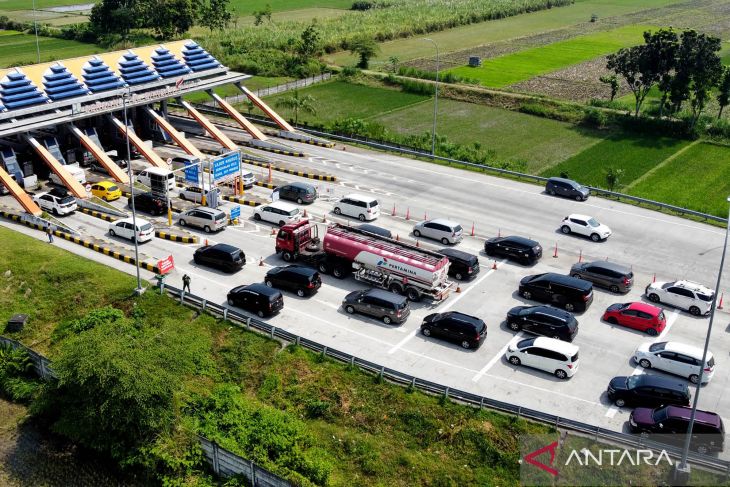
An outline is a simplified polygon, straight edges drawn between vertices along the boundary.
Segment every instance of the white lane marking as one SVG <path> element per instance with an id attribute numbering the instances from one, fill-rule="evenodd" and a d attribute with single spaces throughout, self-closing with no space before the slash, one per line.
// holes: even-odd
<path id="1" fill-rule="evenodd" d="M 312 300 L 321 304 L 331 308 L 331 309 L 338 310 L 339 308 L 339 306 L 333 304 L 327 301 L 319 299 L 314 299 Z"/>
<path id="2" fill-rule="evenodd" d="M 554 389 L 548 389 L 531 385 L 518 381 L 500 376 L 493 375 L 487 374 L 488 377 L 494 379 L 506 382 L 517 385 L 521 388 L 528 388 L 543 392 L 550 396 L 561 396 L 572 400 L 579 401 L 593 405 L 602 406 L 600 402 L 593 401 L 585 399 L 575 396 L 558 392 Z"/>
<path id="3" fill-rule="evenodd" d="M 651 343 L 656 343 L 663 339 L 666 336 L 679 315 L 679 310 L 673 310 L 669 315 L 667 319 L 667 323 L 662 333 L 653 339 Z M 619 410 L 620 408 L 614 405 L 611 405 L 605 415 L 605 416 L 609 418 L 613 418 Z M 633 371 L 631 375 L 639 375 L 643 373 L 643 367 L 637 364 Z"/>
<path id="4" fill-rule="evenodd" d="M 519 332 L 507 343 L 503 346 L 495 356 L 472 378 L 472 382 L 478 382 L 488 371 L 494 364 L 504 356 L 509 346 L 517 342 L 523 338 L 523 333 Z"/>
<path id="5" fill-rule="evenodd" d="M 464 291 L 440 309 L 438 312 L 445 312 L 456 304 L 472 290 L 476 288 L 480 283 L 494 273 L 494 269 L 490 269 L 487 273 L 470 286 Z M 393 354 L 414 337 L 420 329 L 418 326 L 415 330 L 388 351 L 388 354 Z M 503 259 L 500 263 L 500 265 L 505 263 L 507 259 Z"/>

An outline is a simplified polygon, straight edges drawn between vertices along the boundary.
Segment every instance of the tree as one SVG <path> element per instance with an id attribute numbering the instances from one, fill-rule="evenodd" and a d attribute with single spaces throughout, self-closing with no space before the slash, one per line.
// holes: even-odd
<path id="1" fill-rule="evenodd" d="M 320 55 L 322 52 L 321 36 L 315 20 L 302 32 L 300 39 L 296 46 L 296 53 L 304 60 Z"/>
<path id="2" fill-rule="evenodd" d="M 668 98 L 673 76 L 673 72 L 676 66 L 679 43 L 677 34 L 671 29 L 661 29 L 653 33 L 647 31 L 643 34 L 647 51 L 648 61 L 658 77 L 657 84 L 662 96 L 660 100 L 660 117 L 662 116 L 664 107 Z"/>
<path id="3" fill-rule="evenodd" d="M 691 54 L 689 63 L 692 67 L 690 74 L 690 103 L 692 110 L 692 118 L 691 127 L 695 125 L 705 107 L 710 95 L 711 89 L 719 83 L 723 74 L 723 64 L 717 53 L 721 50 L 721 42 L 719 38 L 698 33 L 693 30 L 682 33 L 682 43 L 686 38 L 691 46 L 688 50 Z"/>
<path id="4" fill-rule="evenodd" d="M 316 111 L 314 104 L 316 102 L 315 98 L 310 95 L 306 95 L 300 96 L 298 90 L 295 90 L 291 96 L 283 98 L 277 101 L 276 106 L 289 109 L 294 111 L 294 124 L 298 124 L 298 115 L 300 111 L 306 112 L 315 115 Z"/>
<path id="5" fill-rule="evenodd" d="M 388 63 L 387 70 L 392 73 L 396 73 L 398 68 L 399 61 L 400 61 L 398 57 L 393 55 L 388 58 Z"/>
<path id="6" fill-rule="evenodd" d="M 614 101 L 615 97 L 618 93 L 620 85 L 617 77 L 614 73 L 613 75 L 605 75 L 600 77 L 599 79 L 602 83 L 607 84 L 610 88 L 610 101 Z"/>
<path id="7" fill-rule="evenodd" d="M 131 29 L 138 26 L 138 6 L 136 0 L 104 0 L 94 5 L 89 19 L 93 29 L 100 34 L 120 34 L 126 37 Z"/>
<path id="8" fill-rule="evenodd" d="M 717 100 L 720 107 L 718 115 L 718 119 L 721 118 L 723 110 L 730 102 L 730 68 L 724 67 L 722 77 L 718 87 L 718 91 Z"/>
<path id="9" fill-rule="evenodd" d="M 264 16 L 270 23 L 272 20 L 272 9 L 270 5 L 271 4 L 267 4 L 264 9 L 258 11 L 254 11 L 253 14 L 255 18 L 254 23 L 257 26 L 262 24 Z"/>
<path id="10" fill-rule="evenodd" d="M 609 168 L 605 171 L 605 175 L 607 186 L 609 191 L 613 191 L 618 185 L 620 179 L 623 174 L 623 169 L 617 168 Z"/>
<path id="11" fill-rule="evenodd" d="M 646 96 L 653 85 L 658 79 L 658 74 L 655 69 L 654 65 L 651 61 L 648 49 L 646 45 L 633 46 L 635 47 L 621 49 L 617 53 L 607 56 L 607 68 L 625 79 L 635 97 L 635 115 L 638 116 L 641 107 Z"/>
<path id="12" fill-rule="evenodd" d="M 251 100 L 247 99 L 243 103 L 247 111 L 247 113 L 250 117 L 252 112 L 255 107 L 254 103 Z"/>
<path id="13" fill-rule="evenodd" d="M 193 26 L 198 15 L 198 7 L 197 0 L 159 0 L 150 2 L 147 6 L 148 12 L 148 16 L 142 17 L 150 20 L 145 26 L 154 29 L 157 34 L 164 40 L 168 40 L 180 36 L 189 30 Z"/>
<path id="14" fill-rule="evenodd" d="M 229 0 L 210 0 L 207 5 L 203 4 L 201 7 L 199 17 L 199 24 L 210 29 L 211 33 L 215 30 L 223 30 L 229 25 L 232 19 L 232 15 L 228 8 L 229 4 Z"/>
<path id="15" fill-rule="evenodd" d="M 359 61 L 357 67 L 361 69 L 368 69 L 370 60 L 379 50 L 378 46 L 374 39 L 365 35 L 362 35 L 357 37 L 349 42 L 349 50 L 353 53 L 359 56 Z"/>

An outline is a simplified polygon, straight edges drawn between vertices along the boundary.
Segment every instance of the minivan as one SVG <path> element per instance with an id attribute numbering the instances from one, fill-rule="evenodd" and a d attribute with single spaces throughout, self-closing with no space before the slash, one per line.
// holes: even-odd
<path id="1" fill-rule="evenodd" d="M 380 210 L 378 201 L 375 197 L 356 194 L 349 194 L 338 201 L 333 208 L 334 213 L 338 215 L 343 215 L 357 218 L 361 221 L 371 221 L 378 218 Z"/>
<path id="2" fill-rule="evenodd" d="M 227 301 L 230 306 L 237 306 L 247 311 L 255 313 L 260 317 L 267 317 L 279 312 L 283 307 L 284 303 L 282 293 L 278 290 L 267 287 L 265 284 L 258 283 L 254 284 L 238 286 L 230 290 L 227 296 Z"/>
<path id="3" fill-rule="evenodd" d="M 586 200 L 590 194 L 590 189 L 581 185 L 575 181 L 569 179 L 557 177 L 550 177 L 546 183 L 545 191 L 549 194 L 555 196 L 561 196 L 571 198 L 580 201 Z"/>
<path id="4" fill-rule="evenodd" d="M 691 398 L 689 388 L 686 382 L 681 382 L 676 379 L 670 379 L 653 375 L 641 374 L 640 375 L 622 376 L 614 377 L 610 382 L 607 388 L 607 396 L 618 407 L 628 406 L 643 407 L 657 407 L 665 405 L 674 405 L 689 406 Z"/>
<path id="5" fill-rule="evenodd" d="M 246 264 L 246 258 L 244 252 L 239 248 L 226 244 L 221 243 L 213 245 L 206 245 L 197 249 L 194 254 L 194 263 L 201 265 L 205 265 L 219 269 L 228 272 L 234 272 L 239 270 Z"/>
<path id="6" fill-rule="evenodd" d="M 614 293 L 626 293 L 630 291 L 634 282 L 634 276 L 632 270 L 626 266 L 606 261 L 596 261 L 594 262 L 587 262 L 577 263 L 572 266 L 570 273 L 571 276 L 589 281 L 596 285 L 603 287 Z"/>
<path id="7" fill-rule="evenodd" d="M 458 280 L 468 280 L 474 278 L 480 271 L 478 256 L 471 254 L 458 250 L 450 248 L 443 248 L 437 251 L 437 252 L 447 257 L 450 263 L 448 274 Z"/>
<path id="8" fill-rule="evenodd" d="M 220 230 L 225 228 L 227 224 L 227 218 L 225 213 L 220 210 L 201 206 L 187 210 L 180 215 L 178 222 L 183 227 L 187 225 L 195 227 L 201 228 L 207 233 Z"/>
<path id="9" fill-rule="evenodd" d="M 321 278 L 317 270 L 307 267 L 298 265 L 283 266 L 275 267 L 268 271 L 264 280 L 265 284 L 269 287 L 288 289 L 294 291 L 300 297 L 312 295 L 320 288 L 322 283 Z"/>
<path id="10" fill-rule="evenodd" d="M 683 445 L 687 435 L 692 408 L 679 406 L 667 406 L 654 409 L 648 408 L 637 408 L 630 413 L 629 424 L 632 432 L 646 435 L 652 440 L 673 443 L 678 446 Z M 691 448 L 701 454 L 723 451 L 725 433 L 722 418 L 717 414 L 712 412 L 697 410 L 694 421 L 690 443 Z"/>
<path id="11" fill-rule="evenodd" d="M 508 362 L 516 366 L 522 365 L 549 372 L 559 379 L 565 379 L 571 377 L 577 372 L 579 363 L 579 347 L 556 339 L 545 337 L 535 337 L 522 340 L 508 346 L 505 356 Z"/>
<path id="12" fill-rule="evenodd" d="M 163 192 L 167 191 L 171 191 L 175 189 L 175 180 L 174 173 L 167 169 L 156 167 L 151 167 L 143 170 L 137 174 L 137 181 L 155 191 Z"/>
<path id="13" fill-rule="evenodd" d="M 699 380 L 700 368 L 703 368 L 702 375 L 702 384 L 708 383 L 713 377 L 715 370 L 715 362 L 713 354 L 708 350 L 704 366 L 702 365 L 703 349 L 693 346 L 678 342 L 666 341 L 668 342 L 652 342 L 641 344 L 634 353 L 634 361 L 645 369 L 651 368 L 660 370 L 686 378 L 695 385 Z"/>
<path id="14" fill-rule="evenodd" d="M 281 186 L 280 185 L 277 189 L 280 199 L 294 201 L 298 204 L 309 203 L 313 203 L 317 198 L 317 192 L 315 187 L 311 184 L 300 182 L 296 182 Z"/>
<path id="15" fill-rule="evenodd" d="M 388 238 L 393 238 L 392 232 L 388 229 L 371 224 L 362 224 L 357 227 L 360 230 Z"/>
<path id="16" fill-rule="evenodd" d="M 145 212 L 154 215 L 161 215 L 167 212 L 168 206 L 168 200 L 163 196 L 162 196 L 147 192 L 148 193 L 135 193 L 133 198 L 135 210 Z M 128 204 L 131 209 L 132 203 L 132 197 L 128 197 Z"/>
<path id="17" fill-rule="evenodd" d="M 202 203 L 203 188 L 204 188 L 206 196 L 206 201 L 209 201 L 209 198 L 211 198 L 211 193 L 214 192 L 217 194 L 218 200 L 222 199 L 220 189 L 217 187 L 215 187 L 211 190 L 208 184 L 206 183 L 202 189 L 200 186 L 188 186 L 183 189 L 179 191 L 179 198 L 185 201 L 190 201 L 196 203 Z"/>
<path id="18" fill-rule="evenodd" d="M 396 323 L 400 324 L 406 321 L 410 312 L 410 308 L 406 297 L 378 289 L 372 289 L 352 291 L 343 299 L 342 306 L 348 314 L 361 313 L 380 319 L 386 324 Z"/>
<path id="19" fill-rule="evenodd" d="M 414 227 L 413 234 L 416 238 L 425 237 L 440 241 L 443 245 L 455 244 L 459 242 L 463 239 L 463 229 L 458 223 L 444 219 L 434 219 L 419 222 Z"/>
<path id="20" fill-rule="evenodd" d="M 541 245 L 536 241 L 526 238 L 518 236 L 506 236 L 504 237 L 496 237 L 485 240 L 484 249 L 487 256 L 500 256 L 517 261 L 524 265 L 532 265 L 538 261 L 542 256 L 543 250 Z"/>
<path id="21" fill-rule="evenodd" d="M 476 349 L 480 347 L 485 340 L 487 335 L 487 327 L 482 319 L 459 312 L 450 311 L 443 313 L 433 313 L 428 315 L 424 318 L 420 328 L 423 335 L 427 337 L 434 337 L 439 338 L 459 344 L 463 349 Z"/>
<path id="22" fill-rule="evenodd" d="M 572 342 L 578 331 L 578 323 L 572 313 L 554 307 L 541 305 L 542 306 L 518 306 L 514 307 L 508 311 L 506 321 L 508 327 L 515 332 L 524 331 L 533 334 L 546 336 L 565 341 Z"/>
<path id="23" fill-rule="evenodd" d="M 593 301 L 593 284 L 587 281 L 554 273 L 544 273 L 525 277 L 520 282 L 518 293 L 524 298 L 555 305 L 571 312 L 576 311 L 581 312 L 586 310 Z"/>
<path id="24" fill-rule="evenodd" d="M 274 202 L 257 206 L 254 210 L 254 220 L 259 221 L 263 220 L 276 225 L 281 226 L 299 221 L 301 217 L 301 214 L 299 208 L 289 203 L 278 201 L 274 201 Z"/>

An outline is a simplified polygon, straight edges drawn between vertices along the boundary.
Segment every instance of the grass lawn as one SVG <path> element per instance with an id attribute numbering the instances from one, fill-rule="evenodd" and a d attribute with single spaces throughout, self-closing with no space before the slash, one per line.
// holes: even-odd
<path id="1" fill-rule="evenodd" d="M 726 198 L 730 191 L 730 147 L 722 146 L 706 143 L 699 143 L 682 153 L 630 188 L 629 193 L 634 195 L 700 211 L 722 217 L 727 217 L 727 205 Z"/>
<path id="2" fill-rule="evenodd" d="M 688 141 L 652 136 L 624 135 L 610 137 L 570 158 L 540 173 L 543 177 L 558 176 L 563 172 L 567 173 L 569 178 L 591 186 L 606 187 L 605 175 L 604 171 L 609 168 L 623 169 L 623 174 L 620 179 L 620 185 L 627 185 L 689 143 Z"/>
<path id="3" fill-rule="evenodd" d="M 643 25 L 630 25 L 613 30 L 582 36 L 540 47 L 530 49 L 484 61 L 482 66 L 477 68 L 463 66 L 448 71 L 463 77 L 477 79 L 485 86 L 500 88 L 585 61 L 613 52 L 621 48 L 643 42 L 642 33 L 652 27 Z"/>
<path id="4" fill-rule="evenodd" d="M 485 148 L 494 150 L 499 161 L 521 160 L 527 164 L 527 171 L 534 173 L 584 150 L 600 140 L 601 134 L 578 128 L 569 124 L 512 111 L 446 99 L 441 99 L 439 103 L 439 108 L 437 132 L 448 137 L 450 141 L 468 145 L 478 142 Z M 372 118 L 384 124 L 390 131 L 408 134 L 417 134 L 431 130 L 433 105 L 429 103 L 421 103 Z"/>
<path id="5" fill-rule="evenodd" d="M 232 0 L 229 7 L 240 16 L 252 15 L 253 12 L 264 10 L 269 4 L 273 12 L 278 12 L 314 8 L 325 8 L 348 9 L 352 6 L 353 0 Z"/>
<path id="6" fill-rule="evenodd" d="M 396 56 L 401 61 L 434 56 L 434 48 L 431 43 L 423 41 L 423 37 L 430 37 L 438 44 L 442 53 L 457 51 L 468 48 L 564 28 L 569 26 L 588 21 L 594 12 L 601 19 L 647 9 L 661 7 L 681 2 L 681 0 L 578 0 L 572 5 L 540 11 L 498 20 L 459 27 L 427 35 L 390 41 L 380 44 L 380 51 L 372 60 L 371 64 L 376 68 L 384 63 L 392 56 Z M 355 65 L 356 57 L 347 52 L 339 52 L 325 56 L 326 61 L 338 65 Z"/>
<path id="7" fill-rule="evenodd" d="M 0 68 L 37 63 L 35 36 L 11 31 L 4 31 L 0 38 Z M 39 45 L 42 62 L 96 53 L 105 50 L 95 45 L 62 39 L 39 37 Z"/>
<path id="8" fill-rule="evenodd" d="M 397 91 L 352 84 L 340 81 L 332 81 L 299 90 L 300 96 L 310 95 L 316 100 L 313 104 L 317 112 L 313 115 L 299 111 L 299 122 L 317 122 L 323 123 L 346 118 L 366 118 L 427 100 L 429 97 Z M 277 101 L 292 95 L 292 92 L 266 97 L 265 101 L 281 115 L 287 119 L 293 118 L 293 111 L 276 106 Z"/>
<path id="9" fill-rule="evenodd" d="M 35 8 L 39 10 L 42 9 L 61 6 L 97 3 L 93 0 L 35 0 Z M 32 7 L 31 3 L 27 0 L 0 0 L 0 10 L 30 10 Z"/>

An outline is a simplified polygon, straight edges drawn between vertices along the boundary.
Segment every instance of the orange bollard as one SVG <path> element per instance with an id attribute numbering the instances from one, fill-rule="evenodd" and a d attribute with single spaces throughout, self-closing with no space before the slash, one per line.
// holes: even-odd
<path id="1" fill-rule="evenodd" d="M 394 203 L 392 212 L 391 216 L 396 216 L 396 206 Z"/>
<path id="2" fill-rule="evenodd" d="M 557 242 L 556 242 L 554 250 L 553 258 L 557 258 L 558 256 L 558 246 Z"/>
<path id="3" fill-rule="evenodd" d="M 721 293 L 721 295 L 717 309 L 723 309 L 723 305 L 724 293 Z"/>
<path id="4" fill-rule="evenodd" d="M 204 242 L 204 245 L 207 246 L 209 245 L 207 237 Z"/>
<path id="5" fill-rule="evenodd" d="M 475 236 L 475 223 L 473 222 L 471 230 L 471 235 L 472 237 Z"/>
<path id="6" fill-rule="evenodd" d="M 461 289 L 459 285 L 457 285 L 457 287 L 455 291 L 457 293 L 461 293 Z"/>
<path id="7" fill-rule="evenodd" d="M 407 220 L 411 219 L 410 218 L 410 213 L 409 208 L 407 208 L 406 219 Z"/>
<path id="8" fill-rule="evenodd" d="M 268 167 L 268 183 L 271 184 L 272 182 L 272 166 L 269 162 Z"/>

